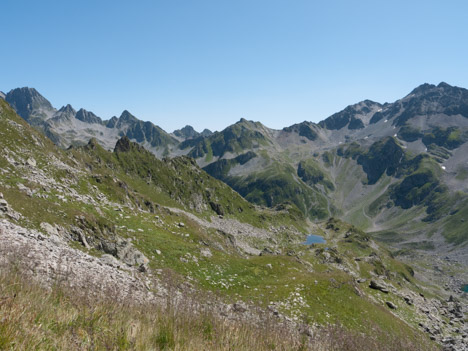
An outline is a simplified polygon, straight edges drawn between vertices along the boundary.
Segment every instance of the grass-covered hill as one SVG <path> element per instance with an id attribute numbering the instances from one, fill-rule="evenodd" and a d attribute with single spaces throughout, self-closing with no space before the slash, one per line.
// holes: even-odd
<path id="1" fill-rule="evenodd" d="M 1 272 L 0 283 L 0 349 L 117 349 L 310 350 L 335 349 L 362 350 L 437 349 L 431 338 L 438 341 L 454 336 L 458 344 L 456 331 L 463 327 L 458 302 L 443 300 L 437 286 L 417 279 L 411 267 L 395 259 L 392 254 L 354 226 L 335 219 L 312 225 L 293 204 L 280 206 L 274 210 L 254 206 L 225 184 L 207 174 L 189 157 L 159 159 L 127 138 L 120 138 L 113 151 L 106 150 L 93 139 L 86 145 L 62 150 L 20 118 L 5 101 L 0 100 L 0 230 Z M 302 162 L 298 178 L 325 191 L 336 191 L 328 185 L 333 173 L 314 160 Z M 309 231 L 323 236 L 328 242 L 311 246 L 301 244 Z M 94 277 L 93 285 L 82 278 L 88 275 Z M 450 317 L 453 324 L 443 323 Z"/>

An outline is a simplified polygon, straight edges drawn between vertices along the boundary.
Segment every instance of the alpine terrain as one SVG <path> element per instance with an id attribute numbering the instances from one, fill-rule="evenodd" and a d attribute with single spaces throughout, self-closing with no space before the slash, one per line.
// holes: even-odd
<path id="1" fill-rule="evenodd" d="M 57 109 L 34 88 L 16 88 L 0 97 L 0 349 L 134 350 L 466 350 L 468 346 L 467 302 L 468 260 L 468 90 L 443 83 L 421 85 L 400 100 L 383 104 L 367 100 L 354 104 L 316 124 L 307 121 L 276 130 L 245 118 L 221 131 L 195 131 L 190 125 L 170 133 L 150 122 L 141 121 L 128 111 L 106 120 L 82 108 L 77 110 L 69 105 Z M 304 244 L 309 234 L 319 235 L 324 241 Z"/>

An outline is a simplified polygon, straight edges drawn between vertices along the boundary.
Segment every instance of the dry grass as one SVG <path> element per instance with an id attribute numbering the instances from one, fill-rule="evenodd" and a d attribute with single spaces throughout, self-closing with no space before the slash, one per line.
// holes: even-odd
<path id="1" fill-rule="evenodd" d="M 192 312 L 196 307 L 189 304 L 179 303 L 176 308 L 169 298 L 167 306 L 143 305 L 138 306 L 114 302 L 112 295 L 105 298 L 92 298 L 88 292 L 75 291 L 63 285 L 46 289 L 33 282 L 18 270 L 10 270 L 0 272 L 0 350 L 212 350 L 303 350 L 320 351 L 331 350 L 368 351 L 425 350 L 436 349 L 429 345 L 407 339 L 393 338 L 380 331 L 376 331 L 375 338 L 350 332 L 337 326 L 320 329 L 314 336 L 306 336 L 274 322 L 265 322 L 260 325 L 223 319 L 209 312 Z"/>

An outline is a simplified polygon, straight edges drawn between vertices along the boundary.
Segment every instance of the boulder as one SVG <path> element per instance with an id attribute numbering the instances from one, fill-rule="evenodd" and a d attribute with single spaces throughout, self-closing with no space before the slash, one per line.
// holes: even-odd
<path id="1" fill-rule="evenodd" d="M 371 280 L 369 287 L 373 289 L 378 290 L 382 292 L 387 293 L 389 292 L 388 288 L 385 283 L 378 281 L 374 280 Z"/>
<path id="2" fill-rule="evenodd" d="M 210 249 L 208 248 L 202 248 L 200 251 L 201 256 L 204 257 L 208 257 L 206 258 L 212 257 L 212 254 Z"/>
<path id="3" fill-rule="evenodd" d="M 112 267 L 119 268 L 121 265 L 121 263 L 113 256 L 109 254 L 105 254 L 101 256 L 100 259 L 103 263 Z"/>
<path id="4" fill-rule="evenodd" d="M 247 306 L 242 302 L 236 302 L 238 303 L 234 303 L 232 307 L 235 312 L 243 313 L 247 311 Z"/>
<path id="5" fill-rule="evenodd" d="M 5 199 L 1 198 L 0 199 L 0 212 L 6 213 L 9 212 L 9 208 L 8 203 Z"/>
<path id="6" fill-rule="evenodd" d="M 102 250 L 107 253 L 110 254 L 130 266 L 137 266 L 146 265 L 149 261 L 144 254 L 135 248 L 133 246 L 129 240 L 125 240 L 121 238 L 118 238 L 114 241 L 109 241 L 103 240 L 101 243 Z"/>
<path id="7" fill-rule="evenodd" d="M 35 159 L 33 158 L 28 158 L 26 162 L 26 165 L 33 167 L 36 167 L 36 163 L 37 164 Z"/>
<path id="8" fill-rule="evenodd" d="M 56 235 L 57 236 L 58 236 L 58 232 L 56 228 L 50 224 L 46 222 L 42 222 L 40 225 L 41 229 L 43 229 L 46 234 L 50 236 Z"/>
<path id="9" fill-rule="evenodd" d="M 397 308 L 397 306 L 391 302 L 390 301 L 386 301 L 386 305 L 391 309 L 392 309 L 396 310 Z"/>

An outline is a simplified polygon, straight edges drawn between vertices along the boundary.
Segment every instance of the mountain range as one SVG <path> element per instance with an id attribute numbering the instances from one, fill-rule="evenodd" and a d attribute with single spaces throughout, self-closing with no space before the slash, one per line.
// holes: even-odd
<path id="1" fill-rule="evenodd" d="M 412 247 L 420 245 L 450 251 L 452 244 L 460 245 L 467 242 L 468 232 L 464 219 L 468 214 L 468 143 L 468 90 L 440 82 L 440 85 L 423 84 L 393 103 L 380 103 L 367 100 L 351 105 L 318 123 L 304 121 L 278 130 L 271 129 L 260 123 L 243 119 L 219 132 L 212 132 L 207 129 L 198 134 L 190 125 L 170 133 L 149 122 L 143 122 L 125 110 L 120 116 L 105 120 L 84 109 L 76 110 L 69 105 L 57 109 L 34 88 L 17 88 L 6 94 L 5 99 L 28 123 L 45 133 L 52 141 L 63 148 L 87 144 L 90 138 L 94 138 L 106 149 L 113 149 L 117 140 L 124 135 L 143 146 L 158 157 L 187 155 L 195 159 L 198 165 L 211 175 L 223 181 L 252 203 L 272 207 L 288 204 L 295 207 L 311 220 L 322 220 L 332 216 L 339 217 L 368 231 L 374 232 L 380 239 L 401 247 Z"/>
<path id="2" fill-rule="evenodd" d="M 196 132 L 189 125 L 171 134 L 126 112 L 105 121 L 93 113 L 67 105 L 57 110 L 33 88 L 13 89 L 0 100 L 0 284 L 2 316 L 0 346 L 25 345 L 24 350 L 40 345 L 58 349 L 168 349 L 196 342 L 192 349 L 226 349 L 225 343 L 261 350 L 284 349 L 318 350 L 323 349 L 374 350 L 436 350 L 438 344 L 452 350 L 466 350 L 468 331 L 465 321 L 466 295 L 461 290 L 468 280 L 466 244 L 467 186 L 467 137 L 466 90 L 444 84 L 421 86 L 402 99 L 388 105 L 364 100 L 318 123 L 304 122 L 277 130 L 243 119 L 219 132 Z M 304 241 L 312 232 L 326 241 L 305 246 Z M 187 335 L 187 322 L 194 334 Z"/>

